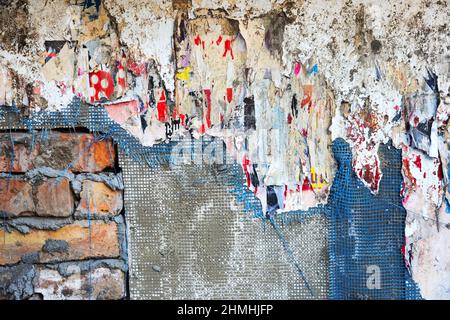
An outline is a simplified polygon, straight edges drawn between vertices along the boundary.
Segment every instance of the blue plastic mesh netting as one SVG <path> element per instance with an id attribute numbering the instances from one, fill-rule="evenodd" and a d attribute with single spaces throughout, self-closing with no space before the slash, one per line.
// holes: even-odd
<path id="1" fill-rule="evenodd" d="M 401 166 L 401 152 L 390 145 L 381 145 L 379 152 L 383 174 L 378 195 L 374 197 L 357 177 L 351 167 L 352 156 L 349 145 L 341 139 L 333 141 L 333 152 L 339 167 L 334 180 L 328 205 L 330 269 L 330 286 L 331 298 L 336 299 L 419 299 L 420 295 L 417 289 L 412 283 L 409 275 L 406 270 L 401 252 L 404 241 L 404 232 L 406 212 L 401 205 L 400 191 L 402 183 Z M 380 273 L 380 289 L 369 289 L 367 283 L 369 266 L 378 266 Z"/>
<path id="2" fill-rule="evenodd" d="M 232 164 L 223 183 L 229 184 L 238 201 L 244 203 L 245 211 L 263 219 L 271 219 L 274 224 L 287 224 L 306 219 L 311 215 L 320 214 L 327 216 L 328 226 L 330 299 L 421 299 L 420 293 L 406 270 L 401 252 L 404 241 L 404 222 L 406 213 L 401 204 L 400 191 L 402 182 L 401 167 L 401 152 L 389 145 L 382 145 L 379 152 L 383 175 L 378 196 L 374 196 L 370 192 L 355 175 L 351 167 L 351 151 L 347 143 L 340 138 L 333 142 L 332 148 L 338 167 L 327 205 L 303 212 L 299 211 L 268 217 L 262 214 L 259 201 L 244 185 L 242 170 L 238 164 Z M 75 100 L 68 108 L 61 112 L 42 112 L 30 118 L 20 118 L 15 108 L 4 108 L 0 110 L 0 122 L 3 130 L 11 127 L 31 130 L 64 127 L 86 127 L 93 132 L 100 132 L 107 137 L 112 137 L 121 149 L 136 161 L 151 166 L 169 165 L 171 152 L 176 143 L 159 144 L 152 147 L 144 147 L 117 124 L 110 119 L 103 108 L 81 104 L 79 100 Z M 369 289 L 367 285 L 368 274 L 367 267 L 376 265 L 380 271 L 381 289 Z M 186 144 L 187 149 L 194 146 Z"/>

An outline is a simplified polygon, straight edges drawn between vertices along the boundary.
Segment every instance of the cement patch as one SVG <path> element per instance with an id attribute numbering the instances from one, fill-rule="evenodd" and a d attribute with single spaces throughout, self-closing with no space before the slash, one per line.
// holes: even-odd
<path id="1" fill-rule="evenodd" d="M 321 215 L 316 215 L 299 222 L 279 227 L 306 277 L 315 296 L 312 296 L 301 279 L 277 234 L 270 224 L 245 214 L 243 205 L 238 203 L 230 188 L 221 183 L 222 175 L 228 174 L 222 170 L 220 174 L 211 166 L 185 165 L 179 168 L 152 168 L 134 161 L 122 153 L 118 158 L 123 171 L 125 212 L 129 233 L 130 299 L 321 299 L 328 298 L 328 258 L 326 218 Z"/>

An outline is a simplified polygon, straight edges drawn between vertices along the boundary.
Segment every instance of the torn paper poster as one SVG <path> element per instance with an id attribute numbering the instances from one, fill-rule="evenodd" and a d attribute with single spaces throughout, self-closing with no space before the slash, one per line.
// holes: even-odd
<path id="1" fill-rule="evenodd" d="M 353 172 L 373 194 L 377 195 L 383 175 L 377 149 L 391 139 L 394 147 L 402 150 L 402 170 L 404 182 L 401 194 L 408 216 L 407 246 L 412 253 L 410 271 L 427 297 L 449 298 L 448 291 L 435 289 L 437 282 L 426 277 L 421 266 L 430 265 L 437 253 L 424 254 L 429 245 L 445 250 L 441 242 L 448 239 L 448 230 L 428 227 L 429 219 L 444 221 L 449 182 L 448 114 L 450 92 L 448 2 L 419 0 L 405 1 L 270 1 L 165 1 L 159 0 L 133 1 L 12 1 L 0 14 L 0 104 L 16 106 L 24 115 L 44 109 L 48 111 L 62 110 L 76 97 L 87 103 L 106 110 L 109 116 L 143 145 L 148 146 L 186 137 L 198 139 L 213 136 L 223 140 L 229 153 L 241 166 L 244 183 L 261 201 L 264 213 L 307 209 L 327 202 L 337 165 L 330 148 L 331 142 L 340 137 L 351 146 Z M 434 245 L 421 236 L 424 229 L 439 244 Z M 446 270 L 445 261 L 440 259 L 434 270 Z"/>

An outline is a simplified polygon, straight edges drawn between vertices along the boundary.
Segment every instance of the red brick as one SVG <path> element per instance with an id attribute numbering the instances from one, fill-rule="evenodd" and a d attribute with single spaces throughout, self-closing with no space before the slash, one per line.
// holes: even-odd
<path id="1" fill-rule="evenodd" d="M 6 213 L 7 216 L 11 217 L 31 215 L 35 212 L 35 205 L 33 201 L 32 186 L 27 182 L 22 180 L 1 178 L 0 181 L 0 211 Z"/>
<path id="2" fill-rule="evenodd" d="M 85 134 L 78 137 L 77 161 L 75 162 L 72 170 L 78 172 L 99 172 L 105 169 L 114 167 L 115 157 L 115 150 L 111 140 L 103 140 L 94 142 L 94 136 L 89 134 Z"/>
<path id="3" fill-rule="evenodd" d="M 122 191 L 116 191 L 109 188 L 108 186 L 101 182 L 96 182 L 88 180 L 83 181 L 82 190 L 80 194 L 80 200 L 77 211 L 82 214 L 91 214 L 106 215 L 104 214 L 116 215 L 121 212 L 123 205 Z M 89 213 L 88 210 L 88 202 L 89 204 Z"/>
<path id="4" fill-rule="evenodd" d="M 0 179 L 0 211 L 5 212 L 8 217 L 27 216 L 31 216 L 36 215 L 40 216 L 67 217 L 73 214 L 74 208 L 74 197 L 70 187 L 70 182 L 66 177 L 61 177 L 55 184 L 56 178 L 50 178 L 33 186 L 28 181 L 17 179 L 8 179 L 4 178 Z"/>
<path id="5" fill-rule="evenodd" d="M 11 168 L 13 172 L 25 172 L 32 169 L 44 166 L 62 170 L 69 168 L 69 170 L 76 172 L 98 172 L 114 166 L 115 156 L 115 151 L 111 140 L 104 140 L 95 142 L 93 135 L 84 133 L 62 133 L 54 131 L 49 131 L 46 139 L 41 140 L 41 132 L 36 132 L 34 146 L 32 143 L 32 135 L 28 133 L 14 132 L 10 135 L 10 133 L 0 133 L 0 172 L 9 172 Z M 12 150 L 14 150 L 14 159 L 11 167 Z M 12 148 L 11 137 L 14 142 L 14 148 Z"/>
<path id="6" fill-rule="evenodd" d="M 120 253 L 117 224 L 113 222 L 107 223 L 100 221 L 92 221 L 90 230 L 87 221 L 78 221 L 74 223 L 55 230 L 31 230 L 27 235 L 14 230 L 9 233 L 0 229 L 0 265 L 6 265 L 18 263 L 21 259 L 23 255 L 38 252 L 40 262 L 49 262 L 75 260 L 80 260 L 90 258 L 100 258 L 98 257 L 111 258 L 118 257 Z M 47 240 L 62 240 L 61 243 L 67 242 L 66 249 L 52 251 L 45 247 Z"/>
<path id="7" fill-rule="evenodd" d="M 37 190 L 35 200 L 36 198 L 36 214 L 39 216 L 67 217 L 72 215 L 74 208 L 74 197 L 70 185 L 70 181 L 64 177 L 58 179 L 52 178 L 48 179 L 37 186 L 36 187 Z"/>
<path id="8" fill-rule="evenodd" d="M 39 150 L 35 145 L 32 149 L 32 137 L 30 134 L 18 132 L 14 132 L 12 133 L 0 133 L 0 172 L 25 172 L 33 168 L 33 160 L 37 155 Z M 11 139 L 14 143 L 14 147 L 13 149 Z M 13 151 L 14 149 L 14 158 L 12 159 Z"/>
<path id="9" fill-rule="evenodd" d="M 96 268 L 90 271 L 81 273 L 80 271 L 74 272 L 68 276 L 63 276 L 56 270 L 40 267 L 37 279 L 34 286 L 35 292 L 42 294 L 43 300 L 85 300 L 89 299 L 98 300 L 113 300 L 125 298 L 125 275 L 123 271 L 116 269 L 112 270 L 104 267 Z M 74 265 L 68 267 L 75 271 L 78 266 Z M 89 289 L 91 285 L 90 296 Z"/>

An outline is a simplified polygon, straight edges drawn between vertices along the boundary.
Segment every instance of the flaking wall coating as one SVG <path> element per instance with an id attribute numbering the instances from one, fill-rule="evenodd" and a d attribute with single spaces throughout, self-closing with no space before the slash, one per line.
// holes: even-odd
<path id="1" fill-rule="evenodd" d="M 215 166 L 184 165 L 178 168 L 161 167 L 153 168 L 141 165 L 122 153 L 118 159 L 122 168 L 125 188 L 124 198 L 126 215 L 129 227 L 130 299 L 318 299 L 328 298 L 328 271 L 327 230 L 325 216 L 318 214 L 299 222 L 278 226 L 306 277 L 314 295 L 309 292 L 293 265 L 278 236 L 271 225 L 244 213 L 243 206 L 237 203 L 229 188 L 219 181 L 224 174 L 223 167 L 219 174 Z"/>
<path id="2" fill-rule="evenodd" d="M 449 201 L 449 118 L 450 114 L 448 24 L 450 3 L 446 1 L 411 0 L 404 1 L 390 0 L 378 1 L 362 0 L 329 2 L 316 0 L 281 1 L 273 0 L 218 1 L 214 0 L 172 1 L 161 0 L 119 1 L 14 0 L 1 2 L 3 19 L 0 25 L 0 103 L 16 108 L 23 115 L 38 117 L 38 110 L 63 111 L 76 97 L 87 103 L 97 103 L 118 124 L 145 146 L 168 141 L 177 135 L 193 134 L 195 138 L 209 134 L 224 139 L 228 152 L 233 153 L 248 177 L 247 187 L 257 195 L 263 206 L 266 196 L 280 195 L 278 203 L 261 211 L 304 210 L 326 202 L 335 163 L 328 151 L 332 140 L 342 138 L 350 144 L 353 158 L 352 168 L 365 185 L 376 195 L 383 174 L 377 153 L 380 144 L 392 139 L 394 147 L 402 150 L 403 186 L 400 193 L 407 211 L 404 253 L 406 265 L 426 298 L 449 298 Z M 281 131 L 269 139 L 254 131 L 268 127 Z M 223 130 L 235 124 L 239 130 L 229 135 Z M 249 148 L 234 148 L 243 138 Z"/>

